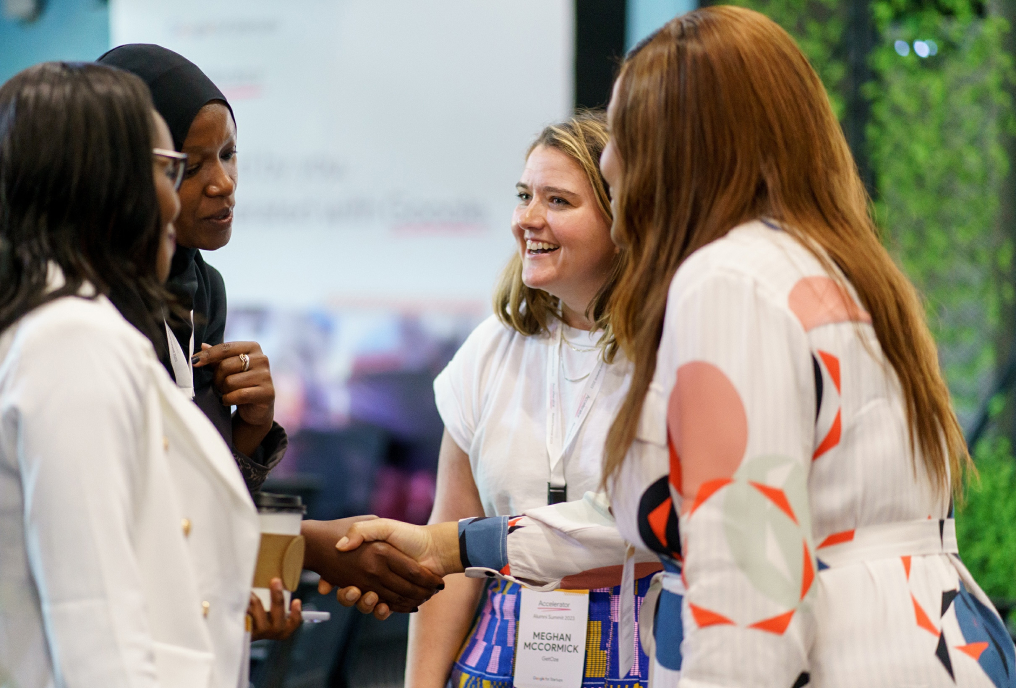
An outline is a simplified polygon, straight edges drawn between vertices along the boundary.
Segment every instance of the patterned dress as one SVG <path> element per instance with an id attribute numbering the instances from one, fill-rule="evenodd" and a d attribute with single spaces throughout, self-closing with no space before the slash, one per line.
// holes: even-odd
<path id="1" fill-rule="evenodd" d="M 672 281 L 654 380 L 647 396 L 635 443 L 610 492 L 621 535 L 658 551 L 665 564 L 664 590 L 655 618 L 656 659 L 654 686 L 713 686 L 1016 686 L 1016 653 L 1001 619 L 958 558 L 949 496 L 933 489 L 920 456 L 912 449 L 900 383 L 883 356 L 869 318 L 849 286 L 842 287 L 799 242 L 772 224 L 752 221 L 698 251 L 683 264 Z"/>
<path id="2" fill-rule="evenodd" d="M 519 583 L 508 580 L 492 579 L 486 590 L 475 626 L 454 665 L 449 683 L 454 688 L 511 688 L 516 634 L 516 622 L 520 607 Z M 590 590 L 589 619 L 587 629 L 585 668 L 582 688 L 640 688 L 648 685 L 648 657 L 638 648 L 637 661 L 623 678 L 619 678 L 618 654 L 620 586 Z M 640 598 L 645 596 L 649 585 L 649 577 L 636 581 Z"/>
<path id="3" fill-rule="evenodd" d="M 467 576 L 489 578 L 474 625 L 453 667 L 449 685 L 458 688 L 507 688 L 511 687 L 522 586 L 540 590 L 569 589 L 590 589 L 583 688 L 640 688 L 648 685 L 649 659 L 639 644 L 638 614 L 653 575 L 660 567 L 650 552 L 638 552 L 631 556 L 633 581 L 622 582 L 622 566 L 627 548 L 610 513 L 604 494 L 585 493 L 584 499 L 531 509 L 521 516 L 466 519 L 459 523 L 460 551 Z M 623 589 L 629 591 L 629 617 L 625 613 Z M 617 580 L 618 584 L 595 588 L 596 582 Z M 620 650 L 623 644 L 630 650 L 626 653 Z"/>

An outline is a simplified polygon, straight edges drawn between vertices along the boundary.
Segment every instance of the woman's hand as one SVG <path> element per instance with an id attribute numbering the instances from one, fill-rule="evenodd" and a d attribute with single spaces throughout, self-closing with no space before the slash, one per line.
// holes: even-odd
<path id="1" fill-rule="evenodd" d="M 380 602 L 376 593 L 368 592 L 365 596 L 355 585 L 339 589 L 336 593 L 337 602 L 347 607 L 355 606 L 362 614 L 371 614 L 380 621 L 386 620 L 392 613 L 389 607 L 385 604 Z M 328 594 L 335 588 L 323 578 L 318 581 L 318 592 L 323 595 Z"/>
<path id="2" fill-rule="evenodd" d="M 304 521 L 301 528 L 306 544 L 305 568 L 317 572 L 322 578 L 318 590 L 326 595 L 334 585 L 342 588 L 337 595 L 338 601 L 347 607 L 355 604 L 362 613 L 372 613 L 382 621 L 393 611 L 405 613 L 412 612 L 444 586 L 442 579 L 410 557 L 385 542 L 371 542 L 354 550 L 338 551 L 335 544 L 345 537 L 351 527 L 357 523 L 371 522 L 376 517 L 369 516 L 329 521 Z"/>
<path id="3" fill-rule="evenodd" d="M 214 346 L 203 343 L 201 352 L 195 354 L 192 360 L 195 368 L 215 365 L 213 385 L 222 397 L 222 403 L 227 406 L 235 405 L 237 410 L 233 420 L 233 439 L 235 448 L 247 456 L 251 456 L 271 429 L 273 423 L 275 394 L 268 358 L 256 342 L 227 342 Z M 247 362 L 245 371 L 244 357 Z"/>
<path id="4" fill-rule="evenodd" d="M 270 583 L 271 609 L 266 613 L 261 600 L 252 592 L 247 613 L 253 620 L 252 635 L 252 640 L 270 639 L 277 640 L 288 638 L 302 624 L 302 602 L 297 599 L 292 600 L 289 617 L 285 615 L 282 581 L 278 578 L 273 578 Z"/>
<path id="5" fill-rule="evenodd" d="M 388 519 L 376 519 L 352 524 L 346 534 L 335 546 L 341 552 L 351 552 L 360 547 L 363 543 L 386 542 L 415 560 L 438 576 L 463 572 L 459 550 L 458 531 L 458 523 L 453 521 L 425 526 L 418 526 Z"/>

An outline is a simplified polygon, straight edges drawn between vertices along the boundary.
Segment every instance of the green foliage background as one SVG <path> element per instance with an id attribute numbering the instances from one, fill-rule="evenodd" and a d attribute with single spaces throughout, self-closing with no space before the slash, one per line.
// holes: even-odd
<path id="1" fill-rule="evenodd" d="M 939 343 L 942 365 L 961 419 L 969 419 L 992 380 L 996 361 L 995 346 L 1002 300 L 1011 298 L 1011 286 L 997 277 L 1008 270 L 1014 247 L 998 221 L 1000 187 L 1008 169 L 1003 137 L 1011 122 L 1006 84 L 1011 72 L 1011 59 L 1001 47 L 1007 22 L 998 17 L 976 15 L 970 0 L 953 0 L 947 13 L 941 8 L 891 0 L 880 0 L 872 4 L 879 37 L 870 63 L 877 78 L 864 89 L 873 107 L 867 135 L 877 188 L 876 211 L 891 249 L 926 298 L 931 325 Z M 913 53 L 900 57 L 893 42 L 932 38 L 938 44 L 938 54 L 923 60 Z"/>
<path id="2" fill-rule="evenodd" d="M 967 501 L 957 520 L 957 531 L 962 558 L 978 582 L 990 596 L 998 600 L 1016 601 L 1016 569 L 1013 564 L 1016 553 L 1016 497 L 1016 464 L 1013 460 L 1013 452 L 1006 439 L 997 439 L 980 442 L 975 456 L 980 476 L 970 481 L 966 497 Z"/>
<path id="3" fill-rule="evenodd" d="M 873 78 L 861 88 L 871 107 L 865 131 L 868 155 L 875 182 L 874 211 L 887 246 L 926 298 L 929 320 L 939 345 L 941 362 L 961 421 L 967 423 L 994 380 L 1001 308 L 1013 300 L 1013 285 L 1006 278 L 1014 252 L 1012 239 L 999 222 L 1000 192 L 1009 167 L 1004 144 L 1015 128 L 1007 89 L 1013 80 L 1013 58 L 1003 50 L 1008 23 L 982 4 L 967 0 L 872 0 L 869 5 L 877 34 L 869 62 Z M 995 599 L 1016 601 L 1016 467 L 1011 446 L 1005 440 L 989 439 L 976 448 L 975 457 L 980 476 L 971 480 L 958 521 L 961 554 L 977 580 Z M 843 119 L 848 77 L 846 34 L 851 0 L 732 0 L 770 16 L 793 35 L 825 83 L 836 114 Z M 901 57 L 893 44 L 929 39 L 937 43 L 937 54 L 922 59 L 912 51 Z"/>

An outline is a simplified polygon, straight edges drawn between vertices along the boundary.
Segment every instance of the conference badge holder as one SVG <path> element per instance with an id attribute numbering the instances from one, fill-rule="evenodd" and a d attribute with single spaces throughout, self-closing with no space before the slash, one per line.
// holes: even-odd
<path id="1" fill-rule="evenodd" d="M 589 590 L 559 590 L 540 592 L 524 588 L 521 591 L 520 612 L 516 645 L 513 684 L 516 688 L 581 688 L 584 672 L 589 599 Z"/>

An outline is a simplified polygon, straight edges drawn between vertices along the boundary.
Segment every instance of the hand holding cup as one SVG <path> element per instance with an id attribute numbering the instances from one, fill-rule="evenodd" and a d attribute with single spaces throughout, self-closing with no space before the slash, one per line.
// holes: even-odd
<path id="1" fill-rule="evenodd" d="M 298 598 L 291 601 L 290 614 L 286 614 L 284 603 L 283 585 L 281 579 L 276 578 L 271 581 L 270 590 L 271 608 L 266 610 L 260 598 L 252 591 L 247 614 L 251 617 L 252 626 L 251 631 L 253 640 L 271 639 L 278 640 L 288 638 L 302 624 L 302 603 Z"/>

